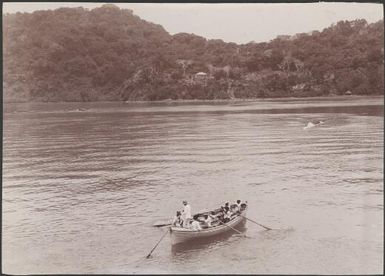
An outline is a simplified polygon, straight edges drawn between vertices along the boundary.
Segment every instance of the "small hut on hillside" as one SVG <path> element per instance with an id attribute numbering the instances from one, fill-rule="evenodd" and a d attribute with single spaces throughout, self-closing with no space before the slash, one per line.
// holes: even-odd
<path id="1" fill-rule="evenodd" d="M 203 72 L 200 72 L 196 73 L 194 77 L 194 81 L 197 83 L 204 84 L 206 84 L 207 80 L 207 73 Z"/>

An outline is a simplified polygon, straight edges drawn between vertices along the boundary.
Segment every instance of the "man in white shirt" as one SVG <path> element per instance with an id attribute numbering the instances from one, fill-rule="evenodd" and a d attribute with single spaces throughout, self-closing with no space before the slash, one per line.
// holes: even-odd
<path id="1" fill-rule="evenodd" d="M 194 231 L 198 231 L 203 229 L 201 227 L 199 221 L 195 220 L 193 220 L 192 224 L 191 222 L 191 227 L 190 229 Z"/>
<path id="2" fill-rule="evenodd" d="M 188 228 L 190 222 L 192 218 L 191 213 L 191 208 L 187 201 L 185 199 L 183 202 L 184 208 L 182 213 L 183 221 L 183 226 L 184 228 Z"/>

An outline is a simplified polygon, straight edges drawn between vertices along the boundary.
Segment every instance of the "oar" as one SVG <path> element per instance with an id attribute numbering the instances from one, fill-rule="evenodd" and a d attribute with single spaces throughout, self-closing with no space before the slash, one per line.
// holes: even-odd
<path id="1" fill-rule="evenodd" d="M 242 217 L 260 226 L 265 228 L 267 230 L 272 230 L 272 229 L 261 224 L 256 222 L 255 221 L 248 218 L 242 215 L 239 215 Z"/>
<path id="2" fill-rule="evenodd" d="M 159 244 L 170 230 L 167 230 L 163 235 L 159 241 L 157 243 L 146 257 L 147 258 L 149 258 L 152 253 Z"/>
<path id="3" fill-rule="evenodd" d="M 173 224 L 171 223 L 156 223 L 152 225 L 154 226 L 152 227 L 160 227 L 169 226 Z"/>
<path id="4" fill-rule="evenodd" d="M 232 227 L 222 222 L 221 221 L 221 225 L 224 225 L 230 228 L 239 234 L 241 234 L 242 236 L 243 233 Z"/>

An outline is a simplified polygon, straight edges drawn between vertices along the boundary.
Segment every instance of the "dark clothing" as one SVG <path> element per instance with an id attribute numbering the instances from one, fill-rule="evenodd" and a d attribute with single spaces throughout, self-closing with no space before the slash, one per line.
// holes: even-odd
<path id="1" fill-rule="evenodd" d="M 229 222 L 230 220 L 230 218 L 223 218 L 222 222 L 225 223 Z"/>

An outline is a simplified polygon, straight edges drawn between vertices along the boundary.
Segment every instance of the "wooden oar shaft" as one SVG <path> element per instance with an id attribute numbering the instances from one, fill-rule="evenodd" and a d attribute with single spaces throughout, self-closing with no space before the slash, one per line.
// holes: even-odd
<path id="1" fill-rule="evenodd" d="M 239 215 L 242 217 L 260 226 L 268 230 L 272 230 L 272 229 L 261 224 L 257 222 L 242 215 Z"/>
<path id="2" fill-rule="evenodd" d="M 241 234 L 243 233 L 234 228 L 222 222 L 221 224 L 226 226 L 230 228 L 239 234 Z"/>
<path id="3" fill-rule="evenodd" d="M 163 235 L 159 241 L 157 243 L 146 257 L 147 258 L 149 258 L 152 253 L 163 239 L 169 231 L 168 229 Z"/>
<path id="4" fill-rule="evenodd" d="M 156 227 L 160 227 L 169 226 L 173 224 L 171 223 L 158 223 L 160 224 L 155 224 L 152 226 Z"/>

